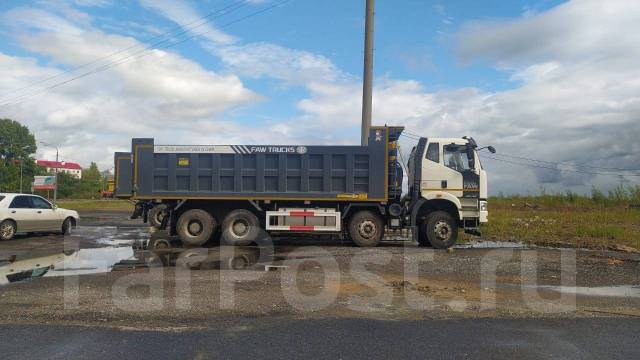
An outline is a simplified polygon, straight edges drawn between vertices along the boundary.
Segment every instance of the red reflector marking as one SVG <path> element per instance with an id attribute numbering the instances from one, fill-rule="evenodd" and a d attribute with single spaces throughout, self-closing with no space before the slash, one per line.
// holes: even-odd
<path id="1" fill-rule="evenodd" d="M 290 231 L 312 231 L 314 230 L 314 226 L 303 226 L 297 225 L 299 226 L 290 226 Z"/>
<path id="2" fill-rule="evenodd" d="M 300 217 L 311 216 L 315 216 L 315 214 L 314 212 L 300 211 L 291 211 L 293 212 L 289 212 L 289 216 L 294 217 Z"/>

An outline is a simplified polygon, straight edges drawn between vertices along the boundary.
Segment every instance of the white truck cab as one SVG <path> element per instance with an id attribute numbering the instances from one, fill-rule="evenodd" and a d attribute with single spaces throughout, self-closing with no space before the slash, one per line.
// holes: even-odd
<path id="1" fill-rule="evenodd" d="M 454 243 L 457 237 L 457 229 L 461 228 L 468 233 L 479 234 L 479 225 L 488 221 L 487 184 L 487 174 L 483 169 L 477 153 L 477 143 L 471 138 L 421 138 L 412 151 L 409 161 L 409 209 L 411 209 L 411 223 L 417 233 L 420 242 L 427 242 L 436 247 L 447 247 Z"/>

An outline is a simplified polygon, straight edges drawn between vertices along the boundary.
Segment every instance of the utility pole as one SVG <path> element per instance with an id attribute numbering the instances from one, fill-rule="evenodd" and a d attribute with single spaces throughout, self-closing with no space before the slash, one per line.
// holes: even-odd
<path id="1" fill-rule="evenodd" d="M 372 107 L 373 75 L 374 29 L 375 0 L 366 0 L 365 40 L 364 67 L 363 96 L 362 118 L 361 141 L 361 145 L 364 146 L 368 145 L 368 138 L 372 120 Z"/>

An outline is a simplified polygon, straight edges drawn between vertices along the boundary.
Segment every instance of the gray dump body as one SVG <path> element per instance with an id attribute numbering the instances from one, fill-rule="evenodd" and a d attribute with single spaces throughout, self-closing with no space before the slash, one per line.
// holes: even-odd
<path id="1" fill-rule="evenodd" d="M 132 164 L 131 153 L 127 152 L 116 152 L 114 155 L 115 172 L 114 197 L 119 198 L 130 198 L 132 195 Z"/>
<path id="2" fill-rule="evenodd" d="M 369 146 L 216 145 L 156 145 L 153 139 L 137 138 L 132 140 L 131 196 L 135 199 L 158 199 L 301 200 L 349 201 L 388 201 L 388 194 L 390 154 L 395 154 L 395 149 L 390 149 L 389 143 L 396 140 L 403 128 L 385 127 L 375 127 L 371 129 Z M 117 187 L 124 192 L 127 188 L 121 182 L 129 181 L 120 167 Z"/>

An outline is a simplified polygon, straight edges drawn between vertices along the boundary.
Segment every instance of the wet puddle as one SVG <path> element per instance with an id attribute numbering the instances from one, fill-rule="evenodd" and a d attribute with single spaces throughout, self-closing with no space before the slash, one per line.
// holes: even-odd
<path id="1" fill-rule="evenodd" d="M 72 233 L 71 237 L 79 239 L 90 239 L 92 243 L 101 246 L 115 247 L 122 246 L 140 246 L 148 241 L 150 237 L 148 229 L 143 227 L 120 227 L 102 226 L 98 227 L 88 226 L 80 226 Z"/>
<path id="2" fill-rule="evenodd" d="M 140 268 L 182 266 L 193 270 L 206 269 L 251 270 L 268 271 L 267 265 L 274 265 L 273 249 L 266 249 L 258 247 L 219 247 L 192 249 L 176 248 L 171 246 L 171 240 L 160 236 L 150 235 L 148 229 L 136 227 L 131 228 L 113 227 L 79 227 L 71 236 L 71 240 L 78 239 L 78 245 L 85 244 L 91 248 L 68 249 L 61 253 L 35 257 L 24 255 L 13 256 L 0 259 L 0 285 L 4 285 L 36 278 L 95 274 Z M 167 243 L 166 247 L 156 247 L 158 238 Z"/>
<path id="3" fill-rule="evenodd" d="M 601 297 L 609 297 L 640 298 L 640 285 L 622 285 L 620 286 L 588 287 L 553 286 L 539 286 L 539 288 L 546 289 L 563 294 L 569 294 L 582 296 Z"/>
<path id="4" fill-rule="evenodd" d="M 488 241 L 477 240 L 473 240 L 468 242 L 455 245 L 454 248 L 459 249 L 498 249 L 502 248 L 509 249 L 527 249 L 531 247 L 523 243 L 517 242 Z"/>

